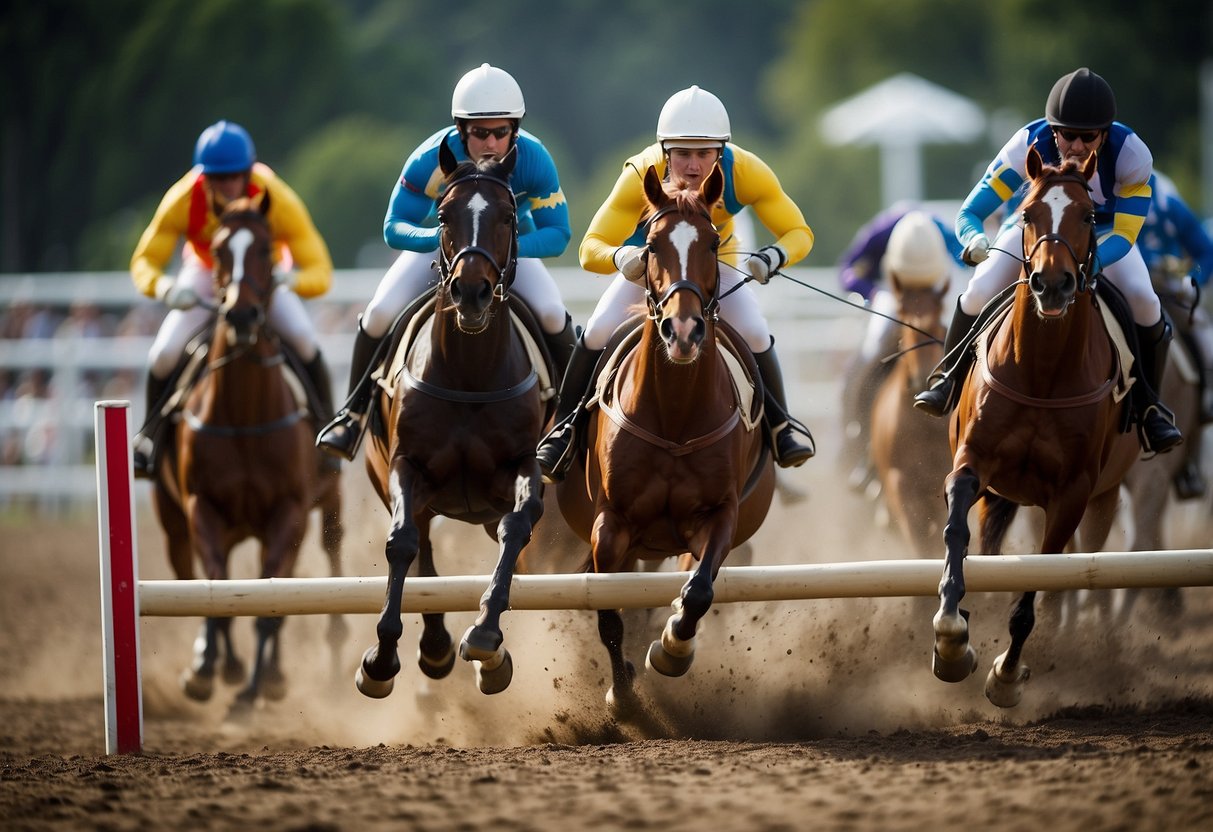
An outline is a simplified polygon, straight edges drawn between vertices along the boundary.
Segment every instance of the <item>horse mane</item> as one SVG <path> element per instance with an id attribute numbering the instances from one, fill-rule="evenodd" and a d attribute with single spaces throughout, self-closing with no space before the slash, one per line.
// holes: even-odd
<path id="1" fill-rule="evenodd" d="M 705 213 L 707 208 L 698 189 L 690 186 L 680 186 L 670 181 L 661 183 L 664 191 L 674 204 L 677 211 L 681 214 L 690 214 Z M 642 224 L 658 210 L 647 203 L 641 217 Z"/>

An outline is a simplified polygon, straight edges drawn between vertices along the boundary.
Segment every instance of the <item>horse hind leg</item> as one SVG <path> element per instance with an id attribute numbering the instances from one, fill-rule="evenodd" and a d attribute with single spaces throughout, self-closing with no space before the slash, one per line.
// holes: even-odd
<path id="1" fill-rule="evenodd" d="M 377 643 L 368 648 L 362 658 L 355 679 L 356 688 L 366 696 L 372 698 L 384 698 L 392 692 L 395 677 L 401 669 L 397 647 L 403 631 L 401 604 L 406 574 L 419 550 L 420 533 L 412 513 L 413 495 L 413 475 L 407 461 L 399 457 L 393 457 L 389 465 L 387 493 L 392 494 L 392 521 L 385 546 L 389 570 L 385 600 L 377 626 Z"/>
<path id="2" fill-rule="evenodd" d="M 258 617 L 255 622 L 256 644 L 252 670 L 246 685 L 237 695 L 228 713 L 228 719 L 244 717 L 250 713 L 260 695 L 272 701 L 281 701 L 286 695 L 286 681 L 279 664 L 278 644 L 280 631 L 284 620 L 282 616 L 270 617 Z"/>
<path id="3" fill-rule="evenodd" d="M 634 688 L 635 668 L 633 664 L 625 659 L 623 651 L 624 635 L 623 619 L 619 610 L 598 610 L 598 627 L 600 639 L 607 650 L 611 665 L 612 683 L 606 694 L 606 702 L 617 714 L 626 714 L 634 711 L 638 704 Z"/>
<path id="4" fill-rule="evenodd" d="M 456 653 L 453 641 L 445 626 L 445 615 L 441 613 L 426 613 L 422 615 L 423 631 L 419 641 L 417 660 L 420 669 L 427 678 L 438 680 L 449 675 L 455 664 Z M 437 577 L 432 544 L 427 527 L 422 526 L 419 544 L 419 575 L 423 577 Z"/>
<path id="5" fill-rule="evenodd" d="M 213 693 L 215 673 L 221 650 L 224 654 L 223 667 L 223 681 L 231 686 L 245 681 L 245 669 L 243 663 L 235 653 L 230 634 L 231 619 L 212 617 L 205 619 L 194 642 L 194 662 L 181 674 L 180 683 L 183 691 L 188 697 L 197 701 L 208 701 Z"/>
<path id="6" fill-rule="evenodd" d="M 986 680 L 985 695 L 992 704 L 1002 708 L 1014 707 L 1020 702 L 1024 688 L 1030 676 L 1030 668 L 1021 659 L 1022 649 L 1035 624 L 1034 600 L 1036 592 L 1028 592 L 1023 594 L 1013 609 L 1009 625 L 1011 640 L 1008 650 L 996 658 Z"/>
<path id="7" fill-rule="evenodd" d="M 343 573 L 341 559 L 344 531 L 340 521 L 341 509 L 341 497 L 338 479 L 331 484 L 327 495 L 321 504 L 321 526 L 322 546 L 329 560 L 331 577 L 341 577 Z M 342 655 L 349 636 L 349 627 L 344 617 L 340 614 L 330 614 L 326 638 L 329 647 L 331 664 L 332 678 L 337 678 L 340 674 L 343 666 Z"/>

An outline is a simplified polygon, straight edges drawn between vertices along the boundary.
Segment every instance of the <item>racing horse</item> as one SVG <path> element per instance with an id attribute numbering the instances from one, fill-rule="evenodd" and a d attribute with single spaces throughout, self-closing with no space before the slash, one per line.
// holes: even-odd
<path id="1" fill-rule="evenodd" d="M 774 467 L 754 418 L 762 415 L 740 403 L 720 339 L 732 339 L 741 361 L 754 362 L 740 338 L 718 318 L 718 236 L 708 210 L 723 194 L 723 174 L 717 166 L 696 191 L 663 184 L 652 166 L 645 172 L 646 292 L 648 311 L 634 349 L 623 350 L 605 390 L 600 380 L 598 407 L 590 414 L 585 446 L 558 492 L 561 509 L 571 528 L 591 546 L 588 567 L 598 573 L 629 571 L 640 561 L 680 556 L 684 565 L 697 561 L 659 638 L 650 644 L 645 665 L 667 676 L 681 676 L 693 662 L 697 624 L 707 614 L 713 599 L 713 582 L 729 551 L 753 535 L 766 516 L 775 486 Z M 624 713 L 636 705 L 634 666 L 623 657 L 624 624 L 619 610 L 599 610 L 598 633 L 610 657 L 612 682 L 606 701 Z"/>
<path id="2" fill-rule="evenodd" d="M 230 551 L 243 540 L 254 537 L 260 544 L 260 578 L 291 577 L 312 508 L 322 509 L 321 537 L 333 575 L 340 575 L 341 528 L 340 472 L 323 465 L 312 440 L 315 428 L 300 387 L 284 371 L 286 359 L 281 342 L 266 322 L 276 287 L 267 219 L 271 196 L 267 190 L 260 197 L 235 199 L 222 212 L 212 246 L 217 303 L 213 333 L 204 354 L 205 366 L 185 398 L 156 486 L 154 502 L 166 536 L 171 565 L 178 579 L 193 579 L 195 559 L 208 580 L 228 579 Z M 207 618 L 195 646 L 195 660 L 180 680 L 186 695 L 197 700 L 209 700 L 221 648 L 224 652 L 223 677 L 231 685 L 244 680 L 244 666 L 233 648 L 229 618 Z M 236 714 L 251 707 L 260 695 L 275 701 L 285 696 L 285 678 L 278 659 L 282 616 L 265 616 L 255 620 L 256 642 L 252 671 L 232 707 Z M 328 637 L 335 664 L 345 635 L 345 623 L 339 615 L 331 617 Z"/>
<path id="3" fill-rule="evenodd" d="M 508 296 L 517 265 L 517 205 L 508 181 L 517 158 L 513 149 L 501 159 L 458 163 L 444 144 L 439 157 L 446 187 L 439 203 L 438 285 L 427 335 L 420 330 L 411 348 L 402 342 L 402 365 L 383 382 L 391 389 L 390 399 L 378 391 L 377 418 L 384 429 L 371 431 L 366 454 L 369 477 L 391 516 L 385 548 L 389 571 L 385 603 L 377 625 L 377 642 L 365 651 L 354 682 L 361 693 L 374 699 L 388 696 L 400 667 L 397 646 L 403 632 L 400 609 L 407 571 L 420 554 L 420 575 L 435 576 L 429 524 L 438 515 L 481 526 L 499 543 L 498 560 L 475 622 L 462 637 L 458 656 L 476 664 L 478 688 L 488 695 L 507 689 L 512 677 L 512 658 L 503 645 L 500 616 L 508 606 L 511 577 L 543 509 L 541 474 L 534 454 L 547 416 L 535 364 L 512 321 Z M 417 662 L 425 675 L 436 680 L 449 674 L 457 657 L 442 614 L 425 614 Z"/>
<path id="4" fill-rule="evenodd" d="M 891 370 L 878 387 L 873 403 L 869 434 L 872 460 L 881 486 L 881 496 L 903 537 L 919 557 L 931 557 L 944 522 L 943 482 L 949 470 L 947 424 L 941 420 L 925 418 L 913 408 L 912 393 L 924 388 L 933 369 L 943 357 L 944 328 L 941 322 L 942 303 L 948 287 L 947 278 L 935 285 L 913 285 L 890 273 L 890 285 L 897 302 L 897 319 L 903 323 L 900 339 L 900 351 Z"/>
<path id="5" fill-rule="evenodd" d="M 976 670 L 977 659 L 968 637 L 968 612 L 958 607 L 965 593 L 963 567 L 970 540 L 967 518 L 974 503 L 978 503 L 982 552 L 996 554 L 1019 505 L 1039 506 L 1044 513 L 1041 553 L 1059 553 L 1072 544 L 1076 551 L 1095 551 L 1105 542 L 1116 512 L 1120 483 L 1138 455 L 1138 439 L 1121 428 L 1121 403 L 1116 396 L 1121 364 L 1096 299 L 1094 266 L 1096 245 L 1093 203 L 1088 183 L 1096 164 L 1094 153 L 1082 163 L 1068 159 L 1059 168 L 1045 164 L 1033 148 L 1026 159 L 1030 186 L 1022 205 L 1024 277 L 1014 284 L 1006 313 L 977 345 L 977 359 L 967 375 L 950 427 L 953 468 L 946 478 L 947 522 L 944 530 L 945 564 L 939 588 L 940 606 L 933 620 L 935 636 L 933 670 L 942 681 L 959 682 Z M 1025 592 L 1011 609 L 1009 647 L 994 662 L 985 684 L 986 698 L 1001 708 L 1018 704 L 1030 671 L 1020 656 L 1035 622 L 1035 592 Z"/>

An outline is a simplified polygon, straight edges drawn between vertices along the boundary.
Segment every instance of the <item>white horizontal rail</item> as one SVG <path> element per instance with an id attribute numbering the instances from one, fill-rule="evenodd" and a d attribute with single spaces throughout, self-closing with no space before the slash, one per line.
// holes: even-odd
<path id="1" fill-rule="evenodd" d="M 975 556 L 965 559 L 965 580 L 968 592 L 1010 591 L 1014 592 L 1135 587 L 1213 586 L 1213 549 L 1178 550 L 1064 555 Z M 139 609 L 142 616 L 268 616 L 335 613 L 379 613 L 386 590 L 386 578 L 349 577 L 233 580 L 139 581 Z M 715 582 L 714 603 L 806 600 L 830 598 L 936 596 L 943 560 L 884 560 L 850 563 L 722 568 Z M 517 610 L 654 608 L 667 605 L 680 593 L 688 572 L 514 576 L 510 592 L 510 608 Z M 476 611 L 490 579 L 488 575 L 406 579 L 401 612 L 422 613 Z"/>

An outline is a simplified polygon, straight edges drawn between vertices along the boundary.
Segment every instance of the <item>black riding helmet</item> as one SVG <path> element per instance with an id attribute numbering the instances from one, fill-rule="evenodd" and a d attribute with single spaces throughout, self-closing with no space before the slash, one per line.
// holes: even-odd
<path id="1" fill-rule="evenodd" d="M 1115 97 L 1111 88 L 1101 76 L 1083 67 L 1060 78 L 1053 87 L 1047 99 L 1046 110 L 1047 121 L 1052 127 L 1079 130 L 1105 130 L 1111 125 L 1116 115 Z"/>

